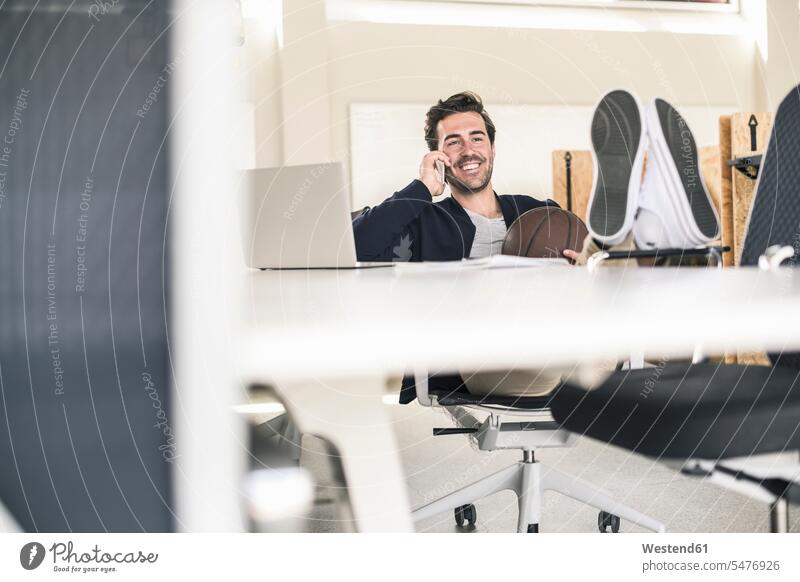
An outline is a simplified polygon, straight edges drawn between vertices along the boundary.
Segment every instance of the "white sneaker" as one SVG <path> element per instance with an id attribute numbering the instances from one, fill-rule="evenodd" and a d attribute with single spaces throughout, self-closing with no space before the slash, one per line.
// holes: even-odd
<path id="1" fill-rule="evenodd" d="M 698 151 L 692 132 L 677 110 L 664 100 L 657 98 L 647 105 L 645 116 L 649 144 L 647 169 L 639 203 L 640 208 L 633 228 L 635 243 L 639 249 L 662 248 L 689 248 L 711 242 L 719 237 L 719 219 L 701 172 Z"/>
<path id="2" fill-rule="evenodd" d="M 646 139 L 646 129 L 643 109 L 638 99 L 626 90 L 614 90 L 604 95 L 595 108 L 591 126 L 593 169 L 593 182 L 587 210 L 587 225 L 592 237 L 604 246 L 613 246 L 621 243 L 629 233 L 634 223 L 640 189 Z"/>
<path id="3" fill-rule="evenodd" d="M 639 207 L 633 227 L 634 241 L 637 249 L 675 248 L 680 247 L 684 241 L 682 231 L 674 219 L 676 215 L 673 209 L 667 206 L 671 204 L 671 195 L 666 190 L 666 186 L 662 176 L 658 161 L 651 147 L 648 151 L 648 160 L 643 184 L 639 194 Z"/>

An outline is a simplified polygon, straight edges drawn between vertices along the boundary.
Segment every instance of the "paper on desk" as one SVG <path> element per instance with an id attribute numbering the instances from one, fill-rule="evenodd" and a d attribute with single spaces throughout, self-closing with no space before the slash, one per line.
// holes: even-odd
<path id="1" fill-rule="evenodd" d="M 395 274 L 406 273 L 440 271 L 457 271 L 473 269 L 533 268 L 561 267 L 570 265 L 566 259 L 556 258 L 532 258 L 509 255 L 492 255 L 492 256 L 476 259 L 463 259 L 459 261 L 435 261 L 413 262 L 397 262 L 395 270 Z"/>
<path id="2" fill-rule="evenodd" d="M 533 258 L 502 254 L 498 255 L 493 255 L 484 259 L 474 259 L 479 261 L 488 261 L 488 268 L 525 268 L 536 267 L 540 268 L 544 267 L 565 266 L 569 266 L 569 262 L 564 258 Z M 464 261 L 472 261 L 473 259 L 464 259 Z"/>

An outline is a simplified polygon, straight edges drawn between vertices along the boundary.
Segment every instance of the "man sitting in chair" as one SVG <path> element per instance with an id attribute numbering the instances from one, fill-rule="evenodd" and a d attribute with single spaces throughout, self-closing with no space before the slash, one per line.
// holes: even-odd
<path id="1" fill-rule="evenodd" d="M 478 95 L 470 92 L 462 92 L 440 101 L 429 110 L 426 117 L 425 138 L 430 151 L 422 158 L 418 178 L 377 206 L 370 209 L 355 219 L 353 224 L 358 261 L 441 261 L 477 258 L 499 253 L 508 227 L 525 211 L 552 203 L 521 195 L 497 195 L 491 183 L 495 153 L 495 128 Z M 429 380 L 431 386 L 456 390 L 464 383 L 459 375 L 434 375 Z M 417 396 L 412 377 L 403 378 L 400 402 L 409 403 Z M 442 164 L 446 181 L 450 184 L 452 196 L 434 203 L 433 198 L 441 196 L 446 186 L 437 174 L 437 161 Z"/>
<path id="2" fill-rule="evenodd" d="M 357 255 L 359 261 L 442 261 L 478 258 L 500 253 L 507 230 L 521 214 L 534 208 L 556 204 L 552 200 L 542 201 L 525 195 L 497 195 L 491 183 L 495 153 L 495 128 L 478 95 L 471 92 L 462 92 L 440 101 L 426 112 L 425 139 L 430 152 L 423 157 L 419 169 L 419 178 L 381 203 L 358 216 L 353 223 Z M 593 141 L 599 134 L 602 144 L 593 143 L 600 170 L 606 163 L 618 164 L 619 152 L 607 152 L 608 144 L 628 146 L 633 142 L 633 151 L 622 150 L 622 167 L 613 167 L 613 174 L 622 176 L 619 188 L 608 187 L 608 177 L 599 186 L 596 178 L 589 204 L 589 235 L 581 253 L 563 251 L 567 257 L 581 264 L 593 253 L 603 248 L 632 249 L 634 237 L 638 246 L 664 245 L 666 234 L 677 229 L 665 230 L 663 218 L 674 219 L 653 202 L 663 198 L 662 192 L 681 180 L 678 169 L 670 165 L 671 173 L 649 171 L 649 190 L 660 194 L 649 198 L 646 227 L 636 231 L 633 224 L 638 208 L 637 196 L 641 183 L 641 168 L 645 145 L 645 117 L 638 100 L 626 91 L 614 91 L 604 96 L 595 112 L 592 129 Z M 560 383 L 561 373 L 547 371 L 494 373 L 433 375 L 429 379 L 430 388 L 456 391 L 464 386 L 473 393 L 518 396 L 536 396 L 548 393 Z M 413 377 L 405 376 L 399 398 L 401 403 L 412 402 L 416 396 Z M 445 191 L 445 182 L 450 185 L 452 196 L 433 203 Z M 682 144 L 688 128 L 678 115 L 680 123 Z M 699 243 L 680 239 L 679 244 Z M 668 114 L 675 111 L 666 103 Z"/>
<path id="3" fill-rule="evenodd" d="M 428 111 L 425 126 L 425 139 L 430 152 L 422 158 L 418 178 L 380 204 L 356 218 L 353 224 L 358 259 L 366 261 L 443 261 L 482 257 L 499 253 L 507 229 L 519 215 L 531 209 L 549 204 L 528 196 L 496 195 L 491 183 L 495 153 L 495 128 L 479 97 L 475 93 L 463 92 L 440 101 Z M 437 174 L 437 162 L 442 163 L 446 182 L 450 184 L 452 196 L 434 203 L 433 199 L 442 195 L 446 186 Z"/>

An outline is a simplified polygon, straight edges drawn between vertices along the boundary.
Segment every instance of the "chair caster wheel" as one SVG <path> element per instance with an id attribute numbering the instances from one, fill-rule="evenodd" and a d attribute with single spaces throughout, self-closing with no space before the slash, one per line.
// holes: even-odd
<path id="1" fill-rule="evenodd" d="M 539 533 L 539 524 L 528 524 L 527 529 L 527 533 Z"/>
<path id="2" fill-rule="evenodd" d="M 601 533 L 608 533 L 610 527 L 610 532 L 617 533 L 619 532 L 620 522 L 620 517 L 604 511 L 600 511 L 598 515 L 598 528 Z"/>
<path id="3" fill-rule="evenodd" d="M 477 514 L 475 506 L 472 504 L 467 504 L 457 507 L 454 511 L 456 526 L 463 529 L 467 524 L 474 527 L 477 519 Z"/>

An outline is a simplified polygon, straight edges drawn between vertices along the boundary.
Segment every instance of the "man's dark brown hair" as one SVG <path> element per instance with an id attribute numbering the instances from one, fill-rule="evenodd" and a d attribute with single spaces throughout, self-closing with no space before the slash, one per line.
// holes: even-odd
<path id="1" fill-rule="evenodd" d="M 472 111 L 480 114 L 484 121 L 486 126 L 490 144 L 494 144 L 495 134 L 495 128 L 488 114 L 484 109 L 480 96 L 470 91 L 465 91 L 451 96 L 445 100 L 439 100 L 437 104 L 430 108 L 426 115 L 425 132 L 425 138 L 430 151 L 435 151 L 438 147 L 437 126 L 439 121 L 452 114 Z"/>

